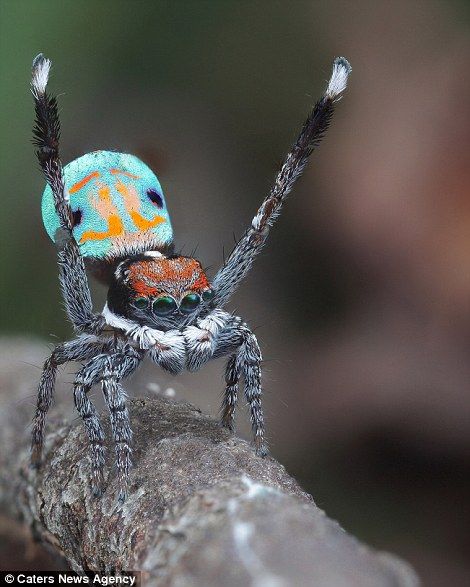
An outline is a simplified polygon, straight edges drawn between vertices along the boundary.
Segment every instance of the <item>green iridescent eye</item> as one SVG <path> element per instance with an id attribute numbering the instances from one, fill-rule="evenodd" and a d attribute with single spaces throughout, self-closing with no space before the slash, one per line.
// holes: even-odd
<path id="1" fill-rule="evenodd" d="M 199 304 L 201 299 L 199 295 L 195 293 L 192 293 L 185 296 L 182 300 L 180 304 L 180 310 L 184 313 L 191 313 L 196 309 Z"/>
<path id="2" fill-rule="evenodd" d="M 136 298 L 133 303 L 135 307 L 139 309 L 143 309 L 147 308 L 148 304 L 148 299 L 144 297 L 138 297 L 140 298 Z"/>
<path id="3" fill-rule="evenodd" d="M 169 314 L 173 312 L 176 308 L 176 302 L 172 297 L 168 296 L 163 296 L 156 299 L 153 304 L 153 312 L 160 316 L 164 316 Z"/>
<path id="4" fill-rule="evenodd" d="M 202 294 L 202 297 L 205 302 L 209 302 L 210 301 L 214 298 L 215 292 L 214 290 L 210 289 L 209 290 L 205 290 Z"/>

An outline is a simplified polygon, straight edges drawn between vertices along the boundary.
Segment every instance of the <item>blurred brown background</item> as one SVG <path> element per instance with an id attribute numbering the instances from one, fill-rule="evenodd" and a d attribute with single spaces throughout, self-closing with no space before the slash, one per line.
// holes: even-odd
<path id="1" fill-rule="evenodd" d="M 330 515 L 366 543 L 404 555 L 416 568 L 427 586 L 466 585 L 470 577 L 468 492 L 470 488 L 470 167 L 468 159 L 469 107 L 470 6 L 464 1 L 229 1 L 0 1 L 0 180 L 2 192 L 0 310 L 4 337 L 36 336 L 45 356 L 49 344 L 72 335 L 61 310 L 54 251 L 42 227 L 39 204 L 43 185 L 30 142 L 33 110 L 28 88 L 31 59 L 41 50 L 55 62 L 51 87 L 59 94 L 63 129 L 62 155 L 65 162 L 95 148 L 115 149 L 139 155 L 157 171 L 169 202 L 178 247 L 189 253 L 197 246 L 197 256 L 214 270 L 250 221 L 310 106 L 322 91 L 334 56 L 345 55 L 354 67 L 351 82 L 321 149 L 316 154 L 271 235 L 267 249 L 231 305 L 255 327 L 265 355 L 265 403 L 272 451 Z M 149 380 L 175 389 L 179 394 L 214 414 L 219 406 L 223 365 L 219 362 L 199 373 L 173 379 L 148 366 L 128 386 L 142 395 Z M 36 369 L 15 354 L 19 370 Z M 102 305 L 105 293 L 96 286 L 97 309 Z M 242 410 L 238 418 L 242 432 L 248 431 Z"/>

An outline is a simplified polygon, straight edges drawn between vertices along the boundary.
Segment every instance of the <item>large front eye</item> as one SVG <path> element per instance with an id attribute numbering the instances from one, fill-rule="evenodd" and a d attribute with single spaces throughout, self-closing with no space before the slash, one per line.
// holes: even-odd
<path id="1" fill-rule="evenodd" d="M 195 293 L 192 293 L 185 296 L 182 300 L 180 304 L 180 310 L 184 313 L 188 314 L 192 312 L 196 309 L 199 304 L 201 299 L 199 295 Z"/>
<path id="2" fill-rule="evenodd" d="M 176 302 L 172 297 L 168 296 L 163 296 L 156 299 L 153 304 L 153 309 L 154 313 L 160 316 L 164 316 L 169 314 L 173 312 L 176 308 Z"/>
<path id="3" fill-rule="evenodd" d="M 137 297 L 133 302 L 134 306 L 139 309 L 143 309 L 147 308 L 148 304 L 148 299 L 144 297 Z"/>

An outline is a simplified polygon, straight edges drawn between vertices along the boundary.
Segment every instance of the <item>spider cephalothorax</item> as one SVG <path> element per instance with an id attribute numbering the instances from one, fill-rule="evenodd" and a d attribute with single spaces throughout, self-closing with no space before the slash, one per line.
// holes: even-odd
<path id="1" fill-rule="evenodd" d="M 104 484 L 104 430 L 88 393 L 94 384 L 101 384 L 110 419 L 115 446 L 120 500 L 128 493 L 131 461 L 131 426 L 121 381 L 133 373 L 145 357 L 171 373 L 199 370 L 210 359 L 229 356 L 225 373 L 226 386 L 222 408 L 222 424 L 232 430 L 240 379 L 244 380 L 244 394 L 249 408 L 256 450 L 261 457 L 267 454 L 261 398 L 261 353 L 255 336 L 242 319 L 223 309 L 264 245 L 269 231 L 293 185 L 304 169 L 310 154 L 319 143 L 332 117 L 335 102 L 346 87 L 350 66 L 344 58 L 334 60 L 332 75 L 324 94 L 311 111 L 277 176 L 270 193 L 262 203 L 250 225 L 222 267 L 210 282 L 198 260 L 173 254 L 173 233 L 164 195 L 158 178 L 142 161 L 131 155 L 107 151 L 88 153 L 63 167 L 58 153 L 60 129 L 56 98 L 46 92 L 51 62 L 39 54 L 34 60 L 31 87 L 35 102 L 36 122 L 34 132 L 38 158 L 47 181 L 42 203 L 44 226 L 58 248 L 59 279 L 67 313 L 77 334 L 75 339 L 57 346 L 45 363 L 39 386 L 32 436 L 32 464 L 39 465 L 43 445 L 46 414 L 51 404 L 57 368 L 69 360 L 83 363 L 74 380 L 74 401 L 86 429 L 90 444 L 93 494 L 100 495 Z M 94 313 L 84 264 L 109 285 L 107 302 L 102 312 Z"/>
<path id="2" fill-rule="evenodd" d="M 197 311 L 198 315 L 205 310 L 209 310 L 214 293 L 199 261 L 190 257 L 176 256 L 167 257 L 157 252 L 152 251 L 134 258 L 122 261 L 115 270 L 108 292 L 107 309 L 114 314 L 134 321 L 141 325 L 166 330 L 183 326 L 190 322 Z"/>

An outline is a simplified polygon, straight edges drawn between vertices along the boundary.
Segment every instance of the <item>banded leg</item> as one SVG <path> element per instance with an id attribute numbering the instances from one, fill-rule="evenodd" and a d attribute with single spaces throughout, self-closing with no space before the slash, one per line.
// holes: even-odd
<path id="1" fill-rule="evenodd" d="M 240 349 L 245 387 L 245 397 L 250 410 L 250 415 L 256 451 L 258 455 L 264 457 L 269 453 L 265 439 L 265 434 L 264 417 L 261 402 L 262 389 L 261 386 L 261 369 L 262 355 L 255 335 L 247 329 L 244 345 Z"/>
<path id="2" fill-rule="evenodd" d="M 122 501 L 125 497 L 130 460 L 126 464 L 126 455 L 130 459 L 130 423 L 127 409 L 124 403 L 125 393 L 118 394 L 119 388 L 116 392 L 116 385 L 121 380 L 131 374 L 137 367 L 141 359 L 141 355 L 129 346 L 124 351 L 109 355 L 105 354 L 99 355 L 93 359 L 78 373 L 74 387 L 75 404 L 79 413 L 83 420 L 90 443 L 91 448 L 92 486 L 93 493 L 97 496 L 101 495 L 103 484 L 103 471 L 105 460 L 104 433 L 98 414 L 87 394 L 94 384 L 102 382 L 104 397 L 109 410 L 114 440 L 116 444 L 122 443 L 122 448 L 116 448 L 116 453 L 119 476 L 120 491 L 119 497 Z M 128 434 L 123 433 L 124 428 L 129 430 Z"/>
<path id="3" fill-rule="evenodd" d="M 110 420 L 115 448 L 115 453 L 119 490 L 118 499 L 122 502 L 127 498 L 129 472 L 131 465 L 131 450 L 132 433 L 129 414 L 126 404 L 126 393 L 119 381 L 131 374 L 138 366 L 140 358 L 124 354 L 118 354 L 111 357 L 108 365 L 103 374 L 102 383 L 103 394 L 110 414 Z"/>
<path id="4" fill-rule="evenodd" d="M 251 225 L 238 242 L 224 265 L 216 274 L 212 284 L 215 291 L 215 295 L 211 302 L 212 307 L 224 307 L 235 290 L 246 275 L 265 244 L 270 228 L 274 223 L 295 183 L 302 174 L 307 164 L 309 156 L 319 144 L 328 127 L 334 112 L 334 106 L 346 87 L 348 77 L 351 71 L 351 67 L 345 58 L 341 57 L 334 60 L 332 74 L 330 80 L 322 98 L 317 102 L 307 118 L 291 150 L 288 154 L 276 178 L 270 193 L 263 201 L 252 221 Z"/>
<path id="5" fill-rule="evenodd" d="M 100 376 L 99 371 L 100 367 L 108 357 L 105 355 L 99 355 L 78 372 L 76 378 L 74 385 L 74 400 L 76 408 L 83 421 L 90 445 L 90 449 L 92 476 L 91 486 L 93 494 L 97 497 L 102 496 L 104 478 L 103 471 L 105 460 L 104 431 L 101 424 L 97 410 L 90 400 L 88 394 L 91 389 L 92 385 L 98 381 Z"/>
<path id="6" fill-rule="evenodd" d="M 36 154 L 46 180 L 52 191 L 54 206 L 60 221 L 60 227 L 54 237 L 58 250 L 59 277 L 61 290 L 67 314 L 76 331 L 99 335 L 105 327 L 105 321 L 102 315 L 93 313 L 92 302 L 84 262 L 72 233 L 74 225 L 73 215 L 69 203 L 69 196 L 64 183 L 62 163 L 59 154 L 60 123 L 56 97 L 46 91 L 51 65 L 50 61 L 40 54 L 33 60 L 31 87 L 35 105 L 34 143 L 38 147 Z"/>
<path id="7" fill-rule="evenodd" d="M 231 353 L 226 369 L 226 389 L 222 406 L 222 424 L 230 429 L 233 429 L 234 412 L 236 406 L 240 375 L 244 380 L 244 393 L 249 409 L 256 451 L 259 456 L 266 456 L 268 452 L 265 436 L 264 418 L 261 401 L 262 392 L 261 381 L 261 369 L 262 355 L 256 337 L 239 317 L 233 317 L 232 323 L 220 332 L 213 356 L 215 358 Z"/>
<path id="8" fill-rule="evenodd" d="M 222 425 L 232 431 L 234 428 L 234 412 L 236 407 L 238 396 L 240 373 L 241 375 L 241 367 L 237 353 L 231 355 L 227 363 L 225 374 L 226 387 L 222 405 L 222 414 L 221 421 Z"/>
<path id="9" fill-rule="evenodd" d="M 46 417 L 52 403 L 57 371 L 58 366 L 69 361 L 76 361 L 85 360 L 96 354 L 103 345 L 93 336 L 82 336 L 75 340 L 58 345 L 54 350 L 49 358 L 45 361 L 38 388 L 37 405 L 32 427 L 31 456 L 31 465 L 35 467 L 39 466 L 43 449 Z"/>
<path id="10" fill-rule="evenodd" d="M 40 463 L 43 449 L 45 428 L 45 422 L 47 413 L 52 403 L 53 396 L 56 379 L 57 369 L 58 363 L 55 357 L 54 352 L 45 362 L 38 388 L 37 404 L 35 415 L 33 419 L 31 446 L 31 466 L 38 467 Z"/>

